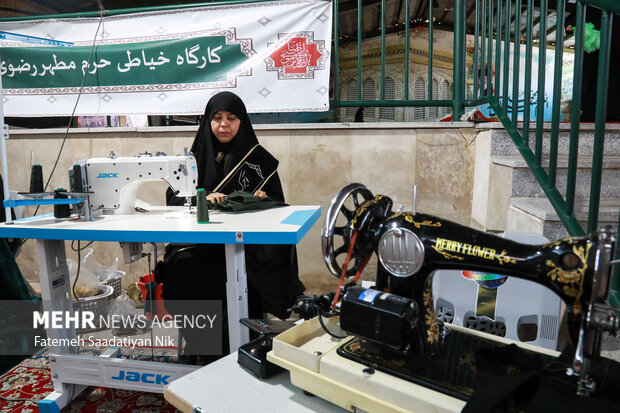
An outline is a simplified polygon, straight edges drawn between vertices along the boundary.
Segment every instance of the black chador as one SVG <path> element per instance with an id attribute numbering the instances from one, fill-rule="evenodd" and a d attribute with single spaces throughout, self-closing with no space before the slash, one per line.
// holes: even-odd
<path id="1" fill-rule="evenodd" d="M 210 98 L 191 149 L 196 158 L 198 170 L 198 188 L 204 188 L 209 194 L 258 142 L 243 102 L 239 97 L 230 92 L 222 92 Z M 250 317 L 261 318 L 264 311 L 285 319 L 290 313 L 286 310 L 294 304 L 296 297 L 305 290 L 298 276 L 297 256 L 295 246 L 287 245 L 245 245 L 245 251 Z M 190 245 L 169 245 L 166 249 L 165 264 L 162 269 L 164 286 L 163 293 L 165 300 L 222 300 L 224 313 L 226 308 L 226 271 L 224 245 L 212 244 Z M 211 118 L 219 111 L 227 111 L 236 115 L 241 121 L 239 129 L 233 140 L 225 144 L 218 141 L 211 129 Z M 269 179 L 262 188 L 273 201 L 285 202 L 279 176 L 276 171 Z M 184 199 L 173 196 L 172 189 L 167 189 L 167 205 L 183 205 Z M 227 354 L 228 350 L 226 323 L 224 326 L 223 354 Z M 196 354 L 201 354 L 197 348 L 190 348 Z M 176 310 L 167 306 L 169 313 Z M 195 344 L 188 341 L 188 348 Z"/>

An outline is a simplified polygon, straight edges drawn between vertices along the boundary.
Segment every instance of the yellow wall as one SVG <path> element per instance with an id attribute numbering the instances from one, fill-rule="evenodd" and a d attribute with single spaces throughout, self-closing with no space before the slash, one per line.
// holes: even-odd
<path id="1" fill-rule="evenodd" d="M 300 273 L 310 293 L 323 292 L 336 286 L 336 278 L 329 274 L 322 260 L 320 233 L 324 215 L 331 200 L 339 189 L 351 182 L 364 183 L 375 194 L 380 193 L 392 197 L 396 209 L 401 204 L 411 211 L 413 185 L 418 184 L 418 210 L 466 224 L 470 223 L 475 157 L 475 131 L 471 124 L 412 123 L 382 124 L 365 123 L 361 124 L 321 124 L 255 125 L 259 141 L 280 161 L 279 170 L 287 201 L 291 204 L 322 205 L 323 215 L 298 246 Z M 132 156 L 145 151 L 152 152 L 163 151 L 170 155 L 183 153 L 183 147 L 190 147 L 196 130 L 195 126 L 179 127 L 72 129 L 68 136 L 60 161 L 51 181 L 50 188 L 69 187 L 67 171 L 76 159 L 107 156 L 111 149 L 119 156 Z M 10 189 L 28 191 L 31 151 L 38 157 L 47 181 L 61 144 L 64 130 L 12 130 L 7 145 Z M 20 268 L 27 279 L 36 282 L 38 269 L 35 242 L 28 240 L 18 258 Z M 110 265 L 117 255 L 122 263 L 122 253 L 118 243 L 95 243 L 95 256 L 101 264 Z M 166 185 L 162 183 L 145 183 L 138 192 L 138 197 L 152 203 L 163 205 Z M 147 272 L 147 264 L 144 258 L 137 263 L 120 266 L 127 274 L 124 281 L 125 286 Z M 75 254 L 67 243 L 67 257 L 75 259 Z M 372 279 L 372 263 L 364 276 Z M 41 209 L 39 213 L 52 212 L 51 207 Z"/>

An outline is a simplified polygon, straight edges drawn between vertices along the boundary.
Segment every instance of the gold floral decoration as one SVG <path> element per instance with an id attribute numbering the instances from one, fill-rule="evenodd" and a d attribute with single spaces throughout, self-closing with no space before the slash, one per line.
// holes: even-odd
<path id="1" fill-rule="evenodd" d="M 592 245 L 589 241 L 585 246 L 573 245 L 573 252 L 579 259 L 582 265 L 578 268 L 571 271 L 567 271 L 558 266 L 550 259 L 545 262 L 547 266 L 552 268 L 547 274 L 551 279 L 552 281 L 563 284 L 562 289 L 567 296 L 576 298 L 573 307 L 574 314 L 580 313 L 581 309 L 580 299 L 583 292 L 584 275 L 588 267 L 587 262 L 590 249 Z"/>
<path id="2" fill-rule="evenodd" d="M 574 238 L 570 237 L 563 239 L 551 243 L 547 243 L 542 245 L 543 248 L 552 248 L 559 245 L 563 244 L 567 244 L 567 243 L 571 245 L 579 243 L 578 242 L 578 240 Z"/>
<path id="3" fill-rule="evenodd" d="M 459 357 L 458 362 L 459 360 L 459 365 L 464 366 L 466 366 L 471 372 L 476 373 L 478 372 L 477 369 L 475 362 L 476 361 L 475 356 L 473 353 L 469 352 Z"/>
<path id="4" fill-rule="evenodd" d="M 427 341 L 432 344 L 438 341 L 439 335 L 439 329 L 433 307 L 433 303 L 432 296 L 430 288 L 426 287 L 423 296 L 424 305 L 426 309 L 425 314 L 425 323 L 427 327 Z"/>
<path id="5" fill-rule="evenodd" d="M 385 220 L 387 221 L 395 219 L 399 217 L 403 217 L 408 222 L 412 224 L 418 229 L 419 229 L 423 226 L 439 227 L 443 226 L 440 221 L 434 222 L 430 220 L 427 220 L 420 222 L 415 221 L 412 213 L 408 212 L 402 212 L 390 216 Z"/>
<path id="6" fill-rule="evenodd" d="M 436 246 L 433 246 L 431 247 L 445 258 L 448 259 L 457 259 L 461 261 L 465 260 L 464 259 L 464 257 L 456 256 L 457 255 L 452 255 L 442 250 L 437 248 Z"/>
<path id="7" fill-rule="evenodd" d="M 360 205 L 355 212 L 353 219 L 351 221 L 351 228 L 353 228 L 356 223 L 358 218 L 372 205 L 376 203 L 381 199 L 383 198 L 383 195 L 376 195 L 374 199 L 366 201 Z"/>
<path id="8" fill-rule="evenodd" d="M 369 341 L 362 339 L 358 339 L 353 342 L 345 345 L 343 348 L 347 353 L 357 355 L 371 362 L 388 367 L 396 369 L 403 369 L 405 366 L 405 360 L 399 359 L 385 358 L 376 348 L 370 347 L 366 344 Z"/>
<path id="9" fill-rule="evenodd" d="M 506 255 L 508 251 L 504 250 L 499 254 L 495 254 L 495 258 L 499 261 L 500 265 L 511 263 L 509 264 L 515 264 L 516 260 Z"/>

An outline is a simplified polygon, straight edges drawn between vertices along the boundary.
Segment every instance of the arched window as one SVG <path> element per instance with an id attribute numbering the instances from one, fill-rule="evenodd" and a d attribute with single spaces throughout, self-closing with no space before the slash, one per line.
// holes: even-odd
<path id="1" fill-rule="evenodd" d="M 436 100 L 438 99 L 439 91 L 439 84 L 437 80 L 433 78 L 432 83 L 432 100 Z M 429 120 L 434 121 L 438 119 L 439 117 L 438 107 L 436 106 L 431 106 L 433 107 L 429 107 Z"/>
<path id="2" fill-rule="evenodd" d="M 390 76 L 386 76 L 384 86 L 385 84 L 385 100 L 396 100 L 396 87 L 394 79 Z M 382 121 L 395 121 L 395 107 L 381 107 L 379 111 L 379 119 Z"/>
<path id="3" fill-rule="evenodd" d="M 422 77 L 418 77 L 414 83 L 413 100 L 426 100 L 426 83 Z M 425 119 L 425 107 L 414 107 L 414 121 L 421 121 Z"/>
<path id="4" fill-rule="evenodd" d="M 352 101 L 357 100 L 357 81 L 353 79 L 348 82 L 347 87 L 347 93 L 346 98 L 348 101 Z M 357 108 L 353 107 L 346 107 L 346 116 L 345 121 L 353 121 Z"/>
<path id="5" fill-rule="evenodd" d="M 362 100 L 376 100 L 376 96 L 375 81 L 370 78 L 364 80 L 362 87 Z M 375 108 L 371 108 L 367 107 L 364 111 L 364 115 L 363 118 L 365 122 L 374 122 L 376 119 Z"/>
<path id="6" fill-rule="evenodd" d="M 450 85 L 447 80 L 444 80 L 440 82 L 439 94 L 439 99 L 442 100 L 449 100 L 451 99 L 450 92 Z M 440 118 L 442 118 L 451 113 L 451 108 L 449 107 L 441 107 L 440 109 L 439 107 Z"/>

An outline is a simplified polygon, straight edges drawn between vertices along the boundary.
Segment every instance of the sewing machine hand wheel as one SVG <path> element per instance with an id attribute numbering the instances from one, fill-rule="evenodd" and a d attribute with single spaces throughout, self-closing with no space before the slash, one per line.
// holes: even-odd
<path id="1" fill-rule="evenodd" d="M 342 188 L 336 195 L 331 202 L 327 212 L 322 232 L 322 250 L 324 259 L 329 270 L 337 278 L 341 277 L 342 267 L 337 261 L 339 256 L 342 256 L 341 261 L 343 265 L 349 248 L 352 230 L 350 228 L 350 224 L 356 210 L 363 202 L 373 199 L 373 195 L 367 187 L 361 184 L 353 183 Z M 354 250 L 352 254 L 350 263 L 347 272 L 347 277 L 353 277 L 361 265 L 364 258 L 358 254 Z M 343 245 L 336 248 L 334 240 L 335 236 L 343 237 Z M 339 227 L 337 221 L 342 222 L 342 216 L 346 221 Z M 352 210 L 346 206 L 348 200 L 348 205 L 353 205 Z"/>

